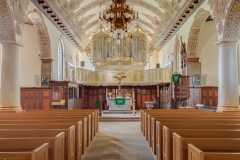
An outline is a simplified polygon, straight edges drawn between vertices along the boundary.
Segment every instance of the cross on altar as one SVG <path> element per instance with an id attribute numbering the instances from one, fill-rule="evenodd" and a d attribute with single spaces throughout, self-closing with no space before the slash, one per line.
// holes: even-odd
<path id="1" fill-rule="evenodd" d="M 114 76 L 112 77 L 115 78 L 118 80 L 118 97 L 121 97 L 121 81 L 124 77 L 125 78 L 127 77 L 124 75 L 118 74 L 120 75 Z"/>

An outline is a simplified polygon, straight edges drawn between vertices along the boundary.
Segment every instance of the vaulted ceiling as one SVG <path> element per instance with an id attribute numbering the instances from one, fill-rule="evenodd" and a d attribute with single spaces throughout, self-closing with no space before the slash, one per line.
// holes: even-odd
<path id="1" fill-rule="evenodd" d="M 76 44 L 82 49 L 87 45 L 92 34 L 99 26 L 98 19 L 99 13 L 105 10 L 112 2 L 112 0 L 31 0 L 47 13 L 47 15 L 59 24 L 59 20 L 62 27 L 60 28 L 67 30 L 67 34 L 73 36 Z M 155 48 L 158 49 L 167 41 L 167 36 L 169 39 L 176 29 L 184 20 L 187 16 L 198 4 L 202 0 L 126 0 L 126 3 L 132 7 L 135 11 L 139 13 L 139 25 L 144 29 L 145 29 L 150 39 L 154 44 Z M 136 25 L 133 21 L 130 31 Z"/>

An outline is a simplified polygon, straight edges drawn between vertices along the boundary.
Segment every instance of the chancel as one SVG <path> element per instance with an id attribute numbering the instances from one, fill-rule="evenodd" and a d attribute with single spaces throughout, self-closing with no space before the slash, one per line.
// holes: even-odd
<path id="1" fill-rule="evenodd" d="M 239 138 L 240 110 L 239 106 L 240 68 L 240 25 L 239 21 L 240 13 L 240 0 L 61 0 L 0 0 L 0 157 L 7 159 L 36 159 L 61 160 L 114 159 L 135 160 L 139 159 L 150 160 L 169 160 L 173 159 L 186 160 L 240 160 Z"/>

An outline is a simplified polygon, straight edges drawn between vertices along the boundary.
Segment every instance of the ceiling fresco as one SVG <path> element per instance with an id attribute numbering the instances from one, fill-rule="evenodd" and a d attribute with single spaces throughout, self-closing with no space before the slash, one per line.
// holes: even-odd
<path id="1" fill-rule="evenodd" d="M 155 48 L 159 50 L 160 40 L 164 39 L 165 32 L 169 32 L 169 28 L 171 28 L 175 19 L 176 22 L 176 17 L 182 14 L 183 8 L 189 7 L 188 5 L 197 0 L 126 0 L 126 3 L 132 7 L 139 15 L 139 24 L 143 29 L 147 31 L 148 36 L 153 43 L 155 43 Z M 49 4 L 55 8 L 57 12 L 71 28 L 76 33 L 78 37 L 81 41 L 81 48 L 83 48 L 87 45 L 92 34 L 96 29 L 100 26 L 98 22 L 99 13 L 104 11 L 112 2 L 112 0 L 50 0 L 44 0 Z M 130 31 L 138 24 L 135 22 L 131 23 Z"/>

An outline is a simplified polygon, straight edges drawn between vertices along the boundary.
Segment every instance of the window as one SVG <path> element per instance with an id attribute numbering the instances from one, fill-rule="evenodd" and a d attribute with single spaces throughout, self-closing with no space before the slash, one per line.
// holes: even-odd
<path id="1" fill-rule="evenodd" d="M 61 81 L 63 80 L 63 44 L 61 38 L 58 43 L 58 80 Z"/>

